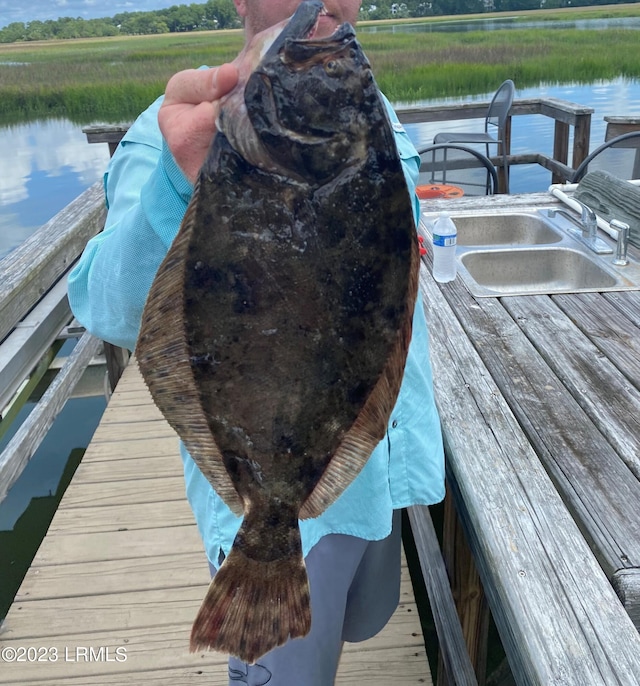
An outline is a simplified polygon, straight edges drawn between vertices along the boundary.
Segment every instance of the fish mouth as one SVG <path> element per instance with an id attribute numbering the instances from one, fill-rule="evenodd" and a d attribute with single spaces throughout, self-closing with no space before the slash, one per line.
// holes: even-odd
<path id="1" fill-rule="evenodd" d="M 304 0 L 299 6 L 286 25 L 265 53 L 261 61 L 268 61 L 280 53 L 288 41 L 329 40 L 345 25 L 338 26 L 331 36 L 318 37 L 319 24 L 321 17 L 330 16 L 323 3 L 319 0 Z"/>
<path id="2" fill-rule="evenodd" d="M 319 25 L 322 17 L 327 17 L 331 16 L 326 9 L 327 8 L 323 5 L 317 17 L 314 25 L 310 31 L 306 35 L 301 38 L 308 40 L 316 38 L 318 33 Z"/>
<path id="3" fill-rule="evenodd" d="M 314 59 L 321 60 L 323 56 L 335 52 L 355 38 L 354 28 L 347 22 L 338 24 L 329 35 L 319 30 L 320 23 L 323 17 L 334 17 L 327 10 L 321 0 L 306 0 L 299 5 L 297 10 L 264 54 L 261 59 L 256 71 L 260 71 L 261 66 L 280 60 L 291 65 L 297 62 L 302 64 Z"/>

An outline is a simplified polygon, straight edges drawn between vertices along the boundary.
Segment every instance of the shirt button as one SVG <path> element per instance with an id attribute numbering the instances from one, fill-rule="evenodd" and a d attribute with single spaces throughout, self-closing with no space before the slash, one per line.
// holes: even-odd
<path id="1" fill-rule="evenodd" d="M 397 420 L 393 420 L 391 426 L 393 427 L 391 428 L 396 428 L 398 424 Z"/>

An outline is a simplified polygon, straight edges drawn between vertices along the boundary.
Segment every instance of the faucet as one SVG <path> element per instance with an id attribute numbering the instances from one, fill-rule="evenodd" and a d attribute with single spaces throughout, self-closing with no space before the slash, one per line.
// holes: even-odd
<path id="1" fill-rule="evenodd" d="M 587 239 L 595 239 L 597 232 L 597 216 L 593 209 L 592 209 L 581 201 L 574 197 L 573 200 L 580 206 L 581 212 L 582 236 Z"/>
<path id="2" fill-rule="evenodd" d="M 610 227 L 618 231 L 615 257 L 613 260 L 613 264 L 619 266 L 624 266 L 628 264 L 627 251 L 628 247 L 629 225 L 613 218 L 610 223 Z"/>
<path id="3" fill-rule="evenodd" d="M 597 254 L 609 254 L 613 252 L 612 248 L 603 240 L 597 236 L 597 215 L 593 209 L 573 196 L 572 200 L 579 206 L 581 213 L 580 221 L 574 216 L 575 208 L 572 213 L 564 209 L 554 209 L 549 211 L 549 217 L 560 215 L 569 220 L 572 226 L 563 226 L 562 228 L 570 235 L 584 244 L 591 250 Z"/>

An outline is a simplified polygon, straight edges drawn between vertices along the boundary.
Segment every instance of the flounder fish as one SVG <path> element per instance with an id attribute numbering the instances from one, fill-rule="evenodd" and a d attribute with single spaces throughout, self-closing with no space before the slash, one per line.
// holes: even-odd
<path id="1" fill-rule="evenodd" d="M 216 492 L 243 521 L 229 555 L 213 579 L 193 626 L 190 650 L 211 649 L 232 654 L 249 663 L 288 639 L 307 635 L 311 625 L 309 591 L 297 520 L 321 515 L 353 481 L 383 436 L 399 391 L 408 348 L 417 289 L 419 254 L 412 209 L 390 122 L 366 58 L 350 25 L 342 24 L 330 38 L 312 37 L 322 4 L 313 0 L 302 3 L 291 19 L 256 39 L 240 68 L 241 81 L 221 106 L 218 128 L 178 233 L 154 280 L 145 306 L 136 357 L 154 400 Z"/>

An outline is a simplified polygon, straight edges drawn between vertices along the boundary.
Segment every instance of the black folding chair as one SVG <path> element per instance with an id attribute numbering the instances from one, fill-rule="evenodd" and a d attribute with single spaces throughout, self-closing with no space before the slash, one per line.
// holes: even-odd
<path id="1" fill-rule="evenodd" d="M 433 140 L 433 144 L 444 143 L 459 143 L 463 144 L 478 143 L 485 145 L 486 157 L 490 156 L 489 146 L 493 144 L 497 146 L 496 155 L 501 155 L 505 182 L 505 192 L 509 193 L 509 184 L 508 161 L 505 134 L 507 121 L 515 93 L 515 87 L 512 80 L 506 80 L 498 88 L 491 101 L 485 119 L 484 132 L 443 132 L 436 134 Z"/>

